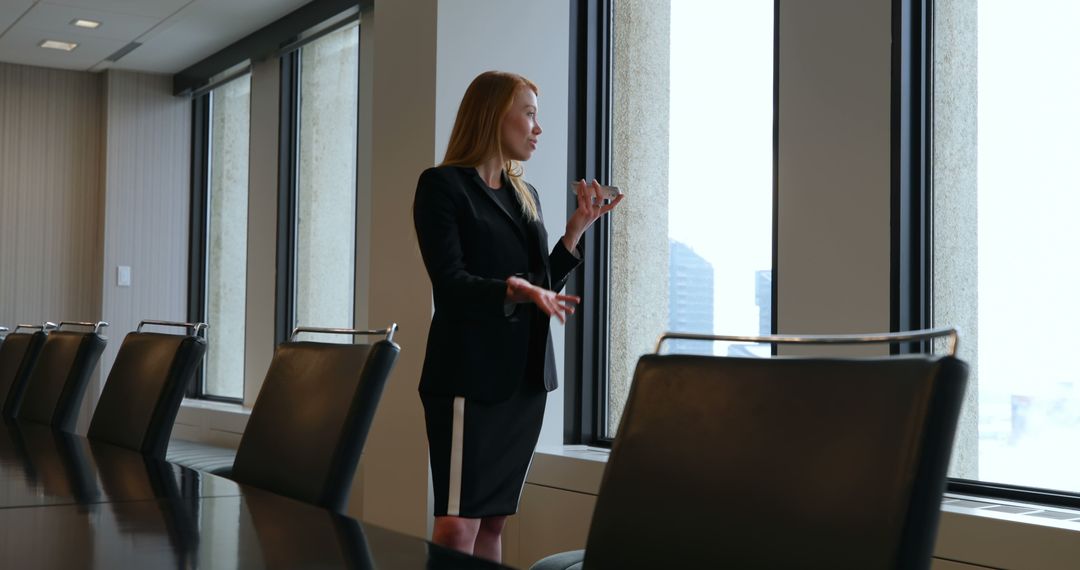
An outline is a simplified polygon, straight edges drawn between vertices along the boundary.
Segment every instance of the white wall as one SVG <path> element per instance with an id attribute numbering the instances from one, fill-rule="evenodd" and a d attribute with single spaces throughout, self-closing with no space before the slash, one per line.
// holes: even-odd
<path id="1" fill-rule="evenodd" d="M 784 0 L 779 3 L 779 120 L 777 220 L 777 298 L 778 333 L 845 333 L 887 331 L 890 323 L 890 180 L 891 6 L 890 0 Z"/>
<path id="2" fill-rule="evenodd" d="M 244 383 L 244 405 L 253 406 L 262 381 L 273 355 L 275 340 L 276 249 L 278 204 L 278 149 L 280 74 L 280 61 L 276 58 L 269 58 L 252 64 L 250 119 L 248 214 L 248 229 L 247 280 Z"/>

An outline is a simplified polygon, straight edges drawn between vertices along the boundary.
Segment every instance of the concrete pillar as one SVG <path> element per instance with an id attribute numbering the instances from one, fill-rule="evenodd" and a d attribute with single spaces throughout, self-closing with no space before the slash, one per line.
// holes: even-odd
<path id="1" fill-rule="evenodd" d="M 614 435 L 624 406 L 638 357 L 653 350 L 656 339 L 666 328 L 668 320 L 668 210 L 670 43 L 671 6 L 668 0 L 623 0 L 614 4 L 613 46 L 612 171 L 613 183 L 626 190 L 628 197 L 612 215 L 612 263 L 611 298 L 608 432 Z"/>
<path id="2" fill-rule="evenodd" d="M 959 356 L 970 365 L 970 376 L 949 475 L 969 479 L 978 479 L 978 345 L 977 134 L 978 95 L 977 90 L 977 0 L 940 0 L 935 3 L 934 57 L 933 204 L 934 219 L 933 254 L 933 323 L 938 326 L 956 326 L 960 332 Z"/>

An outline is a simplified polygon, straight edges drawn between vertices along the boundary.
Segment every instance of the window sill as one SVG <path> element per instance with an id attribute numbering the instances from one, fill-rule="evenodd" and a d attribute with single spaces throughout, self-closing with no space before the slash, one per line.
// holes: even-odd
<path id="1" fill-rule="evenodd" d="M 239 404 L 192 399 L 184 399 L 177 415 L 173 436 L 177 438 L 235 447 L 247 423 L 251 409 Z"/>
<path id="2" fill-rule="evenodd" d="M 947 494 L 943 505 L 934 557 L 999 568 L 1075 568 L 1075 562 L 1080 556 L 1080 520 L 1066 520 L 1080 518 L 1080 511 L 1062 508 L 1046 507 L 975 496 Z"/>
<path id="3" fill-rule="evenodd" d="M 580 445 L 566 445 L 564 446 L 547 446 L 536 449 L 526 480 L 527 483 L 592 495 L 597 495 L 610 450 Z"/>
<path id="4" fill-rule="evenodd" d="M 250 408 L 245 407 L 241 404 L 200 399 L 184 398 L 181 404 L 181 408 L 207 410 L 211 410 L 224 413 L 240 414 L 245 416 L 250 414 Z"/>
<path id="5" fill-rule="evenodd" d="M 934 556 L 938 558 L 991 567 L 1073 568 L 1074 561 L 1080 558 L 1080 511 L 1061 508 L 1041 507 L 982 497 L 947 494 L 943 503 L 938 536 Z M 536 450 L 526 483 L 589 495 L 597 496 L 610 450 L 579 445 L 541 447 Z"/>

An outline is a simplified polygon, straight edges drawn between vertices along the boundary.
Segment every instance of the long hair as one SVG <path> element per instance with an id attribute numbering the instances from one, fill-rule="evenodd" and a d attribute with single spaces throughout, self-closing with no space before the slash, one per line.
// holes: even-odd
<path id="1" fill-rule="evenodd" d="M 493 156 L 497 156 L 515 191 L 523 213 L 529 220 L 539 221 L 538 205 L 523 180 L 523 168 L 518 161 L 504 159 L 501 135 L 503 120 L 512 106 L 516 92 L 521 87 L 527 87 L 538 95 L 538 88 L 532 81 L 518 74 L 495 71 L 488 71 L 477 76 L 468 87 L 460 104 L 442 165 L 473 167 L 480 165 Z"/>

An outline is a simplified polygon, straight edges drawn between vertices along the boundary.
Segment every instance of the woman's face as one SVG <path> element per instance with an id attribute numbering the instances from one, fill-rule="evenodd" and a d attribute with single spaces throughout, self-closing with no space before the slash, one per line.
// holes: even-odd
<path id="1" fill-rule="evenodd" d="M 504 158 L 508 160 L 526 161 L 530 158 L 537 147 L 538 138 L 542 131 L 536 119 L 537 111 L 537 98 L 535 93 L 526 86 L 520 86 L 517 91 L 513 102 L 502 123 L 502 141 Z"/>

